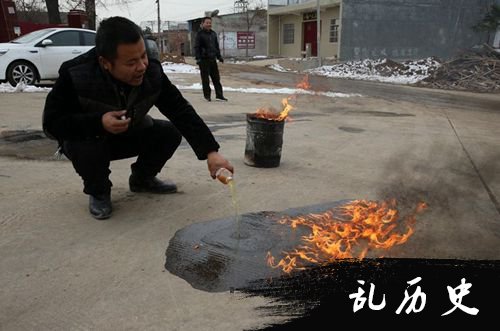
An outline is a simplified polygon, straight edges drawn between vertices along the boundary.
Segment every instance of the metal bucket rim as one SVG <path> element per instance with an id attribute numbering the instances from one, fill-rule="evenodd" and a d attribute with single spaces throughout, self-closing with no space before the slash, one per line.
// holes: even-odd
<path id="1" fill-rule="evenodd" d="M 246 116 L 248 122 L 256 122 L 268 124 L 281 124 L 285 122 L 285 120 L 275 120 L 262 118 L 256 117 L 257 116 L 253 113 L 247 113 Z"/>

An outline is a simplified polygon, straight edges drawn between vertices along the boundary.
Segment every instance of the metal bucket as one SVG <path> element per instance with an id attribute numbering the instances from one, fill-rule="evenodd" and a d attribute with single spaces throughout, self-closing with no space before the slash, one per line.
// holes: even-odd
<path id="1" fill-rule="evenodd" d="M 284 121 L 276 121 L 259 118 L 256 118 L 254 114 L 247 114 L 247 135 L 245 151 L 244 163 L 250 166 L 267 168 L 278 167 L 280 163 L 283 140 Z"/>

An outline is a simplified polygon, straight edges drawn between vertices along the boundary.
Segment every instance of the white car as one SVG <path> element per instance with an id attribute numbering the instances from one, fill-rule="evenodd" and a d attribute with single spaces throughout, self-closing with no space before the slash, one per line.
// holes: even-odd
<path id="1" fill-rule="evenodd" d="M 0 43 L 0 81 L 7 81 L 14 86 L 21 81 L 29 85 L 41 80 L 56 80 L 58 77 L 58 72 L 59 68 L 62 63 L 88 51 L 95 46 L 95 31 L 83 29 L 71 28 L 48 28 L 29 33 L 7 43 Z"/>

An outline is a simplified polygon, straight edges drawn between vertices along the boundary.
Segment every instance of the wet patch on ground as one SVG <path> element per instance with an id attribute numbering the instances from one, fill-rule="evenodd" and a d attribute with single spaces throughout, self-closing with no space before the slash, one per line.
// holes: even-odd
<path id="1" fill-rule="evenodd" d="M 240 215 L 240 222 L 239 226 L 234 218 L 221 219 L 193 224 L 178 231 L 170 241 L 166 254 L 166 261 L 165 268 L 173 274 L 184 279 L 197 289 L 212 292 L 221 292 L 247 286 L 253 281 L 275 277 L 281 275 L 281 270 L 271 268 L 267 264 L 267 253 L 270 252 L 274 255 L 279 255 L 283 251 L 290 251 L 300 243 L 302 235 L 306 235 L 305 230 L 300 229 L 292 230 L 289 226 L 281 224 L 277 221 L 286 216 L 290 217 L 312 213 L 316 213 L 338 207 L 348 200 L 285 210 L 281 212 L 265 211 Z"/>
<path id="2" fill-rule="evenodd" d="M 246 119 L 247 113 L 241 113 L 240 114 L 226 115 L 216 115 L 204 116 L 205 122 L 212 132 L 228 128 L 246 127 L 247 123 Z M 328 115 L 321 113 L 301 112 L 302 106 L 300 108 L 298 107 L 291 112 L 289 117 L 291 121 L 304 120 L 311 117 L 323 117 Z"/>
<path id="3" fill-rule="evenodd" d="M 366 130 L 358 128 L 352 127 L 338 127 L 338 129 L 346 132 L 353 133 L 361 133 L 365 131 Z"/>
<path id="4" fill-rule="evenodd" d="M 223 123 L 227 126 L 235 125 L 236 126 L 240 125 L 246 121 L 246 113 L 233 113 L 231 114 L 211 114 L 203 116 L 203 118 L 205 122 L 209 127 Z"/>
<path id="5" fill-rule="evenodd" d="M 227 129 L 244 127 L 246 126 L 246 122 L 242 122 L 244 121 L 237 123 L 234 122 L 226 124 L 221 124 L 207 123 L 207 124 L 209 127 L 211 132 L 214 133 L 220 130 Z"/>
<path id="6" fill-rule="evenodd" d="M 16 157 L 22 159 L 47 160 L 54 160 L 54 153 L 56 152 L 58 145 L 57 141 L 48 139 L 41 130 L 5 130 L 0 132 L 0 156 Z"/>
<path id="7" fill-rule="evenodd" d="M 347 113 L 347 114 L 355 116 L 365 116 L 386 117 L 414 117 L 417 116 L 413 114 L 399 113 L 392 112 L 378 111 L 351 111 Z"/>
<path id="8" fill-rule="evenodd" d="M 242 72 L 232 73 L 231 76 L 246 82 L 258 82 L 261 84 L 266 84 L 275 86 L 280 87 L 284 87 L 293 86 L 296 79 L 296 75 L 291 74 L 281 73 L 278 76 L 275 71 L 271 71 L 268 68 L 266 72 Z"/>
<path id="9" fill-rule="evenodd" d="M 240 135 L 228 134 L 223 135 L 221 134 L 214 134 L 215 139 L 220 143 L 228 141 L 228 142 L 233 141 L 235 142 L 238 141 L 244 140 L 246 136 L 244 132 Z M 191 147 L 188 142 L 184 139 L 182 139 L 181 143 L 178 148 L 181 149 L 191 149 Z"/>

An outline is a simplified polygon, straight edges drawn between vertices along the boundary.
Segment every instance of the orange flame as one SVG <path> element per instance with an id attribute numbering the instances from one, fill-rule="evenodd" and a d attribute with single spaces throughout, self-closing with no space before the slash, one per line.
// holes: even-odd
<path id="1" fill-rule="evenodd" d="M 282 121 L 288 118 L 289 114 L 290 111 L 294 108 L 289 102 L 290 99 L 291 101 L 291 97 L 286 98 L 282 99 L 282 111 L 278 112 L 275 108 L 271 107 L 262 107 L 258 109 L 254 115 L 256 118 L 260 118 L 269 120 L 278 121 Z"/>
<path id="2" fill-rule="evenodd" d="M 282 111 L 280 112 L 273 107 L 262 107 L 258 109 L 254 115 L 254 117 L 264 119 L 276 121 L 282 121 L 286 119 L 289 120 L 289 112 L 295 108 L 288 102 L 296 97 L 296 95 L 292 95 L 288 97 L 283 99 L 282 100 Z M 311 85 L 309 82 L 309 76 L 306 74 L 302 80 L 302 81 L 297 84 L 296 87 L 302 89 L 307 90 L 311 89 Z"/>
<path id="3" fill-rule="evenodd" d="M 426 204 L 422 202 L 418 204 L 413 212 L 400 221 L 395 200 L 378 203 L 374 201 L 358 200 L 321 214 L 311 214 L 291 219 L 281 219 L 280 224 L 287 223 L 294 229 L 301 225 L 311 230 L 311 234 L 302 237 L 303 245 L 299 246 L 290 252 L 283 252 L 286 256 L 277 263 L 271 253 L 267 253 L 267 264 L 274 268 L 280 268 L 286 273 L 296 270 L 304 269 L 306 264 L 326 265 L 338 259 L 357 258 L 362 260 L 370 249 L 382 249 L 387 250 L 394 246 L 405 243 L 414 232 L 413 226 L 416 221 L 416 214 L 421 212 L 427 208 Z M 337 217 L 338 213 L 342 217 Z"/>
<path id="4" fill-rule="evenodd" d="M 309 82 L 309 77 L 307 73 L 302 80 L 302 81 L 297 84 L 296 87 L 302 89 L 307 90 L 311 89 L 311 84 Z"/>

